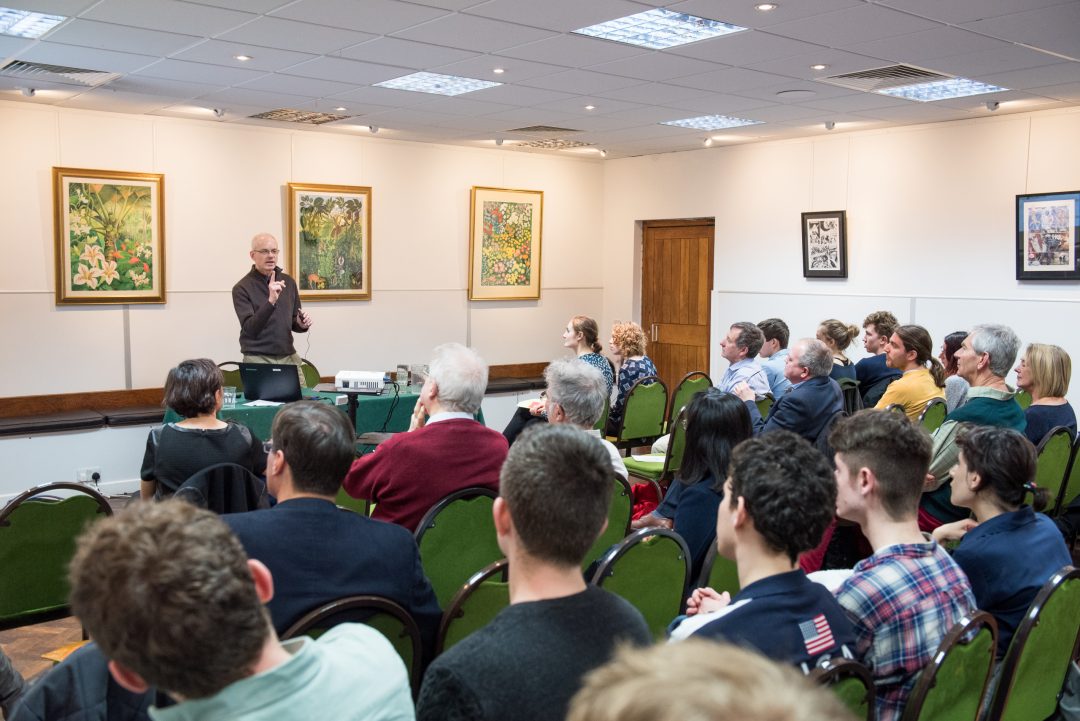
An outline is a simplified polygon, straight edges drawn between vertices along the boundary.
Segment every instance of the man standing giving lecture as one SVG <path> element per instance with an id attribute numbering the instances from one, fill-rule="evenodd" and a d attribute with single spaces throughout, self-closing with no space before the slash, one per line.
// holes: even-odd
<path id="1" fill-rule="evenodd" d="M 309 314 L 302 309 L 296 282 L 277 265 L 280 251 L 275 237 L 267 233 L 259 233 L 253 237 L 249 254 L 253 262 L 250 272 L 234 285 L 232 292 L 234 308 L 241 326 L 240 345 L 244 363 L 290 364 L 297 366 L 300 383 L 304 386 L 304 378 L 300 368 L 302 361 L 293 344 L 292 332 L 305 333 L 313 323 Z"/>

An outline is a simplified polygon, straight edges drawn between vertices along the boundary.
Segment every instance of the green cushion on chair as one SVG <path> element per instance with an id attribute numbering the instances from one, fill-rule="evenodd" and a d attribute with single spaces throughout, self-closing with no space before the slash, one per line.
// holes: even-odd
<path id="1" fill-rule="evenodd" d="M 664 464 L 662 460 L 658 462 L 644 461 L 639 461 L 632 458 L 624 458 L 623 462 L 629 473 L 635 476 L 652 480 L 659 481 L 663 472 Z"/>

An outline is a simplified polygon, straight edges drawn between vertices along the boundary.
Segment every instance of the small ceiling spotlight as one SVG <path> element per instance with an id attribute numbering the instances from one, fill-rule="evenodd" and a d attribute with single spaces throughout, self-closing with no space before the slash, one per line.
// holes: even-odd
<path id="1" fill-rule="evenodd" d="M 27 88 L 22 88 L 20 92 L 23 96 L 28 98 L 36 96 L 36 89 L 31 87 L 25 87 Z"/>
<path id="2" fill-rule="evenodd" d="M 496 74 L 501 74 L 505 73 L 505 69 L 500 67 L 497 67 L 493 69 L 493 73 Z"/>
<path id="3" fill-rule="evenodd" d="M 591 104 L 589 105 L 584 106 L 584 109 L 588 111 L 596 110 L 596 106 Z"/>
<path id="4" fill-rule="evenodd" d="M 714 142 L 712 137 L 706 137 L 703 141 L 703 146 L 707 148 L 712 146 Z"/>
<path id="5" fill-rule="evenodd" d="M 834 129 L 836 125 L 837 124 L 833 121 L 826 121 L 824 124 L 825 128 L 830 131 Z"/>
<path id="6" fill-rule="evenodd" d="M 999 101 L 987 101 L 985 104 L 986 109 L 991 112 L 993 112 L 999 109 L 1000 105 Z"/>
<path id="7" fill-rule="evenodd" d="M 225 114 L 225 109 L 215 108 L 213 109 L 212 110 L 213 114 L 218 118 L 222 118 Z"/>
<path id="8" fill-rule="evenodd" d="M 252 61 L 253 57 L 245 54 L 238 54 L 233 56 L 235 60 L 242 62 Z"/>
<path id="9" fill-rule="evenodd" d="M 502 146 L 504 143 L 504 139 L 502 138 L 498 138 L 494 141 L 496 146 Z"/>
<path id="10" fill-rule="evenodd" d="M 340 112 L 338 113 L 347 112 L 347 108 L 343 106 L 339 106 L 335 108 L 335 112 Z"/>
<path id="11" fill-rule="evenodd" d="M 779 6 L 775 3 L 759 3 L 754 6 L 758 11 L 765 12 L 774 10 Z"/>
<path id="12" fill-rule="evenodd" d="M 377 134 L 379 131 L 379 127 L 374 125 L 370 125 L 369 124 L 368 129 L 371 134 Z"/>
<path id="13" fill-rule="evenodd" d="M 817 71 L 822 71 L 830 67 L 826 64 L 817 63 L 819 64 L 814 64 L 810 66 L 810 69 Z"/>
<path id="14" fill-rule="evenodd" d="M 599 153 L 601 157 L 606 158 L 607 156 L 607 152 L 605 149 L 601 149 L 600 148 Z"/>

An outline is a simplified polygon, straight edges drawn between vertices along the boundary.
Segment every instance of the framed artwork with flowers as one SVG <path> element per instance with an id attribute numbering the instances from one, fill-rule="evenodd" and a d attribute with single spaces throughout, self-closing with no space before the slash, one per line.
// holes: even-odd
<path id="1" fill-rule="evenodd" d="M 504 189 L 474 186 L 471 190 L 469 300 L 535 300 L 540 298 L 541 247 L 543 216 L 543 191 Z"/>
<path id="2" fill-rule="evenodd" d="M 165 303 L 164 175 L 158 174 L 53 167 L 53 178 L 56 290 L 56 305 Z"/>
<path id="3" fill-rule="evenodd" d="M 371 187 L 288 183 L 289 221 L 289 239 L 286 250 L 289 268 L 296 278 L 301 299 L 305 301 L 338 300 L 371 300 Z"/>

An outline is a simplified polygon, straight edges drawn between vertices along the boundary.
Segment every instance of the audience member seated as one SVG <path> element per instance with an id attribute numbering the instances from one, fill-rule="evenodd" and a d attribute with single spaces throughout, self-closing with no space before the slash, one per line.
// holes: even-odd
<path id="1" fill-rule="evenodd" d="M 335 407 L 312 401 L 302 401 L 286 405 L 275 417 L 272 430 L 272 446 L 267 465 L 267 484 L 279 502 L 272 509 L 224 516 L 225 521 L 241 541 L 249 557 L 265 563 L 275 579 L 275 594 L 267 605 L 275 629 L 281 634 L 308 612 L 328 602 L 348 596 L 370 594 L 387 597 L 401 605 L 416 620 L 428 649 L 432 649 L 441 613 L 431 587 L 424 574 L 412 534 L 399 526 L 371 519 L 335 506 L 335 497 L 354 457 L 354 432 L 347 416 Z"/>
<path id="2" fill-rule="evenodd" d="M 920 527 L 928 533 L 942 523 L 961 520 L 970 514 L 967 510 L 957 508 L 950 503 L 950 469 L 956 465 L 958 450 L 954 441 L 961 423 L 1002 427 L 1023 431 L 1026 425 L 1024 413 L 1014 398 L 1015 392 L 1004 380 L 1016 358 L 1020 343 L 1017 336 L 1007 325 L 975 325 L 955 354 L 959 373 L 970 385 L 965 404 L 947 415 L 944 423 L 933 433 L 933 453 L 925 490 L 920 506 Z"/>
<path id="3" fill-rule="evenodd" d="M 563 358 L 550 363 L 545 370 L 546 396 L 550 423 L 565 423 L 579 428 L 598 439 L 608 452 L 614 473 L 625 480 L 628 479 L 628 471 L 617 448 L 603 437 L 600 431 L 595 427 L 603 412 L 607 389 L 604 376 L 591 364 L 582 364 L 579 359 Z"/>
<path id="4" fill-rule="evenodd" d="M 959 375 L 955 355 L 964 340 L 968 335 L 966 331 L 957 331 L 948 334 L 944 340 L 938 357 L 945 369 L 946 375 L 945 388 L 947 412 L 951 412 L 965 403 L 969 384 Z"/>
<path id="5" fill-rule="evenodd" d="M 788 326 L 781 318 L 770 318 L 762 321 L 757 324 L 765 339 L 759 351 L 759 357 L 763 359 L 761 365 L 766 374 L 773 397 L 778 398 L 791 386 L 784 374 L 784 366 L 788 352 L 788 345 L 790 334 Z"/>
<path id="6" fill-rule="evenodd" d="M 804 338 L 796 342 L 791 348 L 785 364 L 785 376 L 792 384 L 788 391 L 774 402 L 766 420 L 762 418 L 754 400 L 754 391 L 744 384 L 736 387 L 735 394 L 744 401 L 752 419 L 755 433 L 782 429 L 794 432 L 813 443 L 826 427 L 833 415 L 843 411 L 843 396 L 839 384 L 829 376 L 833 366 L 831 354 L 827 346 L 819 340 Z"/>
<path id="7" fill-rule="evenodd" d="M 933 531 L 933 538 L 939 542 L 960 540 L 951 557 L 968 576 L 978 608 L 994 615 L 998 625 L 998 658 L 1003 656 L 1019 623 L 1039 590 L 1058 569 L 1072 563 L 1070 554 L 1056 526 L 1047 516 L 1036 512 L 1046 507 L 1047 490 L 1034 487 L 1036 460 L 1035 447 L 1017 431 L 987 426 L 972 426 L 959 433 L 956 443 L 959 449 L 958 461 L 952 472 L 952 504 L 972 510 L 975 517 L 940 526 Z M 1034 495 L 1032 506 L 1022 504 L 1027 493 Z"/>
<path id="8" fill-rule="evenodd" d="M 895 413 L 879 410 L 865 410 L 840 421 L 830 434 L 830 443 L 835 452 L 838 517 L 857 523 L 874 549 L 874 554 L 856 564 L 852 574 L 835 593 L 856 629 L 857 652 L 875 676 L 877 716 L 880 721 L 897 721 L 920 671 L 931 660 L 942 640 L 954 624 L 976 607 L 967 577 L 941 546 L 921 533 L 917 521 L 918 505 L 931 456 L 931 442 L 924 429 Z"/>
<path id="9" fill-rule="evenodd" d="M 223 378 L 220 370 L 211 359 L 184 360 L 167 374 L 164 392 L 164 402 L 184 419 L 180 421 L 155 427 L 149 432 L 141 472 L 140 494 L 143 499 L 160 499 L 170 496 L 191 476 L 207 467 L 222 463 L 232 463 L 245 467 L 257 475 L 263 475 L 267 459 L 262 443 L 249 428 L 241 424 L 219 420 L 216 415 L 222 406 Z"/>
<path id="10" fill-rule="evenodd" d="M 426 672 L 416 709 L 419 721 L 452 719 L 533 721 L 563 718 L 584 674 L 608 661 L 619 644 L 647 645 L 652 638 L 641 614 L 623 599 L 596 586 L 586 586 L 580 568 L 583 558 L 604 528 L 613 491 L 609 454 L 595 439 L 568 425 L 540 425 L 523 434 L 511 449 L 501 474 L 500 493 L 493 510 L 498 542 L 509 561 L 510 604 L 485 627 L 466 637 L 434 660 Z M 562 507 L 556 499 L 574 499 Z"/>
<path id="11" fill-rule="evenodd" d="M 888 367 L 901 371 L 902 376 L 888 385 L 883 395 L 877 403 L 876 408 L 883 409 L 893 404 L 901 405 L 909 419 L 916 423 L 931 399 L 945 397 L 944 387 L 945 381 L 944 370 L 938 359 L 932 355 L 932 340 L 926 329 L 917 325 L 899 325 L 888 340 L 885 355 Z"/>
<path id="12" fill-rule="evenodd" d="M 598 326 L 595 320 L 582 314 L 571 317 L 562 335 L 564 347 L 573 350 L 577 359 L 594 367 L 601 373 L 605 383 L 605 394 L 610 395 L 614 382 L 614 374 L 610 362 L 600 353 L 602 346 L 598 341 Z M 546 421 L 548 417 L 546 399 L 542 399 L 527 408 L 518 408 L 502 433 L 511 445 L 523 429 L 532 423 Z"/>
<path id="13" fill-rule="evenodd" d="M 837 490 L 830 465 L 818 450 L 793 433 L 780 431 L 749 440 L 735 449 L 715 523 L 718 554 L 736 562 L 741 590 L 734 598 L 707 587 L 694 590 L 687 607 L 689 618 L 674 630 L 672 638 L 707 637 L 746 646 L 778 661 L 795 664 L 807 672 L 823 657 L 853 658 L 855 639 L 852 625 L 828 588 L 810 581 L 798 566 L 798 555 L 817 547 L 834 516 Z"/>
<path id="14" fill-rule="evenodd" d="M 816 337 L 827 346 L 832 355 L 833 363 L 830 374 L 831 379 L 838 380 L 845 378 L 856 380 L 856 373 L 854 365 L 848 358 L 845 353 L 859 333 L 858 326 L 846 324 L 836 319 L 827 319 L 820 324 L 816 333 Z"/>
<path id="15" fill-rule="evenodd" d="M 844 706 L 837 695 L 785 665 L 773 662 L 756 653 L 733 646 L 707 641 L 690 639 L 678 644 L 660 644 L 647 649 L 622 649 L 613 661 L 587 675 L 583 687 L 572 700 L 567 721 L 845 721 L 855 721 L 855 717 Z"/>
<path id="16" fill-rule="evenodd" d="M 0 648 L 0 710 L 5 718 L 11 718 L 11 713 L 16 704 L 26 690 L 26 684 L 21 674 L 14 668 L 6 654 Z"/>
<path id="17" fill-rule="evenodd" d="M 897 369 L 887 366 L 886 355 L 887 344 L 899 324 L 896 318 L 891 312 L 882 310 L 870 313 L 863 321 L 863 346 L 869 356 L 858 361 L 855 365 L 855 377 L 859 381 L 864 407 L 875 407 L 888 385 L 902 375 Z"/>
<path id="18" fill-rule="evenodd" d="M 280 643 L 262 604 L 273 596 L 273 579 L 264 564 L 246 558 L 241 545 L 218 516 L 176 499 L 157 503 L 137 503 L 90 526 L 78 542 L 70 573 L 72 610 L 108 659 L 110 672 L 119 684 L 133 693 L 145 693 L 151 685 L 169 694 L 179 704 L 152 711 L 155 721 L 259 719 L 291 720 L 311 719 L 411 719 L 413 714 L 407 670 L 389 642 L 378 631 L 359 624 L 341 624 L 314 641 L 306 638 Z"/>
<path id="19" fill-rule="evenodd" d="M 507 441 L 501 434 L 474 420 L 486 390 L 489 367 L 474 350 L 453 342 L 437 346 L 415 408 L 409 432 L 396 434 L 369 454 L 355 460 L 343 483 L 345 490 L 353 497 L 366 499 L 377 504 L 371 518 L 395 523 L 413 531 L 427 511 L 444 496 L 468 487 L 483 487 L 498 491 L 498 474 L 507 452 Z"/>
<path id="20" fill-rule="evenodd" d="M 1025 413 L 1027 423 L 1025 433 L 1032 443 L 1037 445 L 1054 427 L 1063 426 L 1069 429 L 1075 438 L 1077 431 L 1077 422 L 1074 410 L 1065 398 L 1071 378 L 1071 360 L 1068 354 L 1057 345 L 1034 343 L 1028 346 L 1016 370 L 1018 387 L 1031 395 L 1032 401 Z"/>
<path id="21" fill-rule="evenodd" d="M 736 397 L 714 387 L 694 396 L 683 415 L 686 431 L 683 459 L 675 479 L 657 509 L 631 523 L 634 529 L 652 526 L 672 528 L 684 538 L 691 552 L 692 571 L 691 578 L 697 578 L 705 558 L 716 537 L 716 514 L 724 494 L 724 482 L 727 477 L 732 449 L 752 435 L 752 424 L 746 406 Z"/>
<path id="22" fill-rule="evenodd" d="M 610 406 L 607 433 L 614 436 L 618 431 L 628 395 L 635 382 L 642 378 L 657 374 L 656 366 L 645 354 L 646 340 L 643 330 L 636 322 L 614 323 L 609 345 L 616 374 L 616 385 L 612 390 L 613 401 Z"/>

